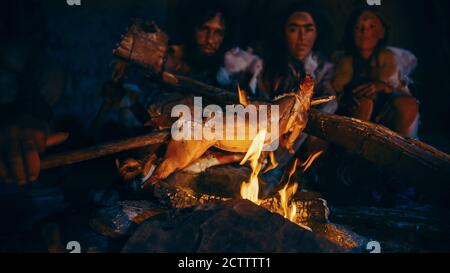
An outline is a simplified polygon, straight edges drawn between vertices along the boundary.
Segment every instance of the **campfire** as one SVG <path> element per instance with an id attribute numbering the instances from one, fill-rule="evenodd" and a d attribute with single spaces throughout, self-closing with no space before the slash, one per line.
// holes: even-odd
<path id="1" fill-rule="evenodd" d="M 268 132 L 259 129 L 257 136 L 253 138 L 249 146 L 239 154 L 231 154 L 221 155 L 210 153 L 153 185 L 151 195 L 159 201 L 157 205 L 147 201 L 123 201 L 116 206 L 98 211 L 89 224 L 95 231 L 108 237 L 131 236 L 141 224 L 158 221 L 159 217 L 177 217 L 178 213 L 190 213 L 192 208 L 199 212 L 208 210 L 212 204 L 220 217 L 229 217 L 228 212 L 234 213 L 241 207 L 243 199 L 250 200 L 255 207 L 272 215 L 271 225 L 276 227 L 279 220 L 290 223 L 295 223 L 298 232 L 308 232 L 322 238 L 343 250 L 350 251 L 356 248 L 365 246 L 368 240 L 341 226 L 329 222 L 330 211 L 325 200 L 318 194 L 301 190 L 301 181 L 296 178 L 298 173 L 305 172 L 322 153 L 311 154 L 305 162 L 295 160 L 288 165 L 282 179 L 278 183 L 274 192 L 267 196 L 261 196 L 261 179 L 260 174 L 264 172 L 266 153 L 261 150 Z M 406 140 L 382 127 L 348 118 L 335 116 L 309 109 L 307 133 L 318 136 L 354 151 L 364 143 L 373 148 L 360 150 L 360 155 L 379 164 L 380 154 L 388 146 L 391 153 L 383 156 L 383 164 L 402 172 L 403 163 L 418 166 L 417 170 L 433 170 L 433 174 L 427 171 L 431 178 L 449 169 L 444 162 L 448 156 L 440 153 L 434 149 L 416 141 Z M 42 163 L 43 170 L 144 147 L 157 147 L 170 141 L 170 134 L 167 130 L 171 125 L 158 124 L 159 130 L 147 135 L 109 143 L 45 158 Z M 166 82 L 177 86 L 182 86 L 198 95 L 215 96 L 225 102 L 241 102 L 247 105 L 244 92 L 240 89 L 238 95 L 225 91 L 215 89 L 181 76 L 165 75 Z M 135 171 L 150 169 L 148 162 L 131 161 Z M 393 158 L 399 159 L 398 153 L 411 155 L 409 162 L 401 159 L 402 164 L 391 164 Z M 256 218 L 258 214 L 248 205 L 243 205 L 251 214 L 243 213 L 242 222 L 250 215 Z M 229 164 L 241 162 L 240 168 L 226 169 Z M 136 233 L 134 243 L 139 244 L 141 233 Z M 312 105 L 328 99 L 319 99 L 310 101 Z M 271 152 L 269 158 L 273 165 L 277 165 Z M 270 229 L 263 236 L 275 235 Z M 249 162 L 250 168 L 248 174 L 244 165 Z M 220 229 L 222 219 L 215 226 Z M 138 231 L 146 232 L 143 225 Z M 414 179 L 421 177 L 424 173 L 419 173 Z M 208 185 L 209 189 L 204 191 L 204 185 Z M 138 250 L 134 245 L 129 249 Z M 159 231 L 160 226 L 152 227 Z M 146 178 L 148 174 L 141 176 Z"/>
<path id="2" fill-rule="evenodd" d="M 228 244 L 227 237 L 231 231 L 235 231 L 231 239 L 238 238 L 245 240 L 257 233 L 254 222 L 265 223 L 256 227 L 265 231 L 250 241 L 267 251 L 350 251 L 366 245 L 368 240 L 343 227 L 331 223 L 328 217 L 330 213 L 327 202 L 320 194 L 306 191 L 297 175 L 311 167 L 322 152 L 312 153 L 304 163 L 294 157 L 281 167 L 275 160 L 274 151 L 280 146 L 293 154 L 295 142 L 303 132 L 330 142 L 358 155 L 374 164 L 414 181 L 434 181 L 439 187 L 432 187 L 423 182 L 425 192 L 449 184 L 440 177 L 448 177 L 449 156 L 417 141 L 405 139 L 384 127 L 354 119 L 325 113 L 309 107 L 337 99 L 330 97 L 312 99 L 315 81 L 308 75 L 296 90 L 289 90 L 270 101 L 251 101 L 239 85 L 237 92 L 231 92 L 207 85 L 190 78 L 156 70 L 167 90 L 189 94 L 180 100 L 182 117 L 194 117 L 191 123 L 179 123 L 184 130 L 186 124 L 193 124 L 194 128 L 205 119 L 215 117 L 209 124 L 214 127 L 216 135 L 221 135 L 214 126 L 223 122 L 223 111 L 205 116 L 204 111 L 195 109 L 196 101 L 202 98 L 218 104 L 209 109 L 243 109 L 248 106 L 256 108 L 254 112 L 268 116 L 271 123 L 275 116 L 277 126 L 261 126 L 259 117 L 247 123 L 242 118 L 232 125 L 232 129 L 253 131 L 256 135 L 233 141 L 225 139 L 175 139 L 166 129 L 173 129 L 172 101 L 164 105 L 151 105 L 148 110 L 149 121 L 145 124 L 155 130 L 150 134 L 47 158 L 42 161 L 42 170 L 141 148 L 152 147 L 152 152 L 143 159 L 130 159 L 118 169 L 131 172 L 121 176 L 130 184 L 135 184 L 140 201 L 124 201 L 113 207 L 99 211 L 90 223 L 93 229 L 106 236 L 132 236 L 124 250 L 131 251 L 170 251 L 183 252 L 192 250 L 201 251 L 222 250 L 226 251 L 241 250 L 256 251 L 239 244 Z M 118 57 L 146 68 L 156 66 L 153 59 L 136 62 L 140 54 L 131 54 L 134 48 L 138 53 L 151 51 L 153 44 L 144 41 L 157 39 L 166 44 L 166 36 L 157 28 L 153 33 L 148 33 L 136 25 L 125 34 L 129 42 L 121 41 L 113 53 Z M 262 174 L 277 167 L 284 173 L 281 179 L 268 186 Z M 205 128 L 191 133 L 190 127 L 179 136 L 204 136 Z M 175 238 L 193 238 L 185 244 L 193 247 L 185 249 Z M 270 151 L 264 149 L 266 143 L 276 139 L 275 148 Z M 153 156 L 159 146 L 166 146 L 165 155 Z M 282 246 L 269 244 L 278 241 Z M 147 199 L 157 200 L 157 205 Z M 299 243 L 304 239 L 310 243 Z"/>
<path id="3" fill-rule="evenodd" d="M 326 200 L 319 194 L 303 190 L 298 175 L 311 167 L 322 152 L 312 153 L 304 163 L 294 159 L 285 169 L 283 177 L 274 188 L 270 195 L 261 194 L 263 181 L 261 175 L 265 170 L 267 157 L 276 166 L 273 153 L 263 152 L 264 141 L 269 133 L 260 129 L 247 148 L 239 154 L 225 154 L 207 153 L 201 158 L 152 186 L 151 196 L 158 200 L 158 205 L 147 200 L 135 201 L 121 201 L 115 206 L 97 211 L 90 222 L 91 228 L 104 236 L 111 237 L 132 236 L 126 249 L 130 251 L 150 251 L 137 247 L 142 245 L 142 236 L 165 241 L 148 241 L 146 247 L 173 244 L 165 234 L 158 234 L 166 229 L 167 221 L 181 217 L 200 217 L 199 222 L 188 222 L 194 230 L 203 228 L 205 221 L 224 233 L 214 232 L 204 239 L 209 242 L 220 241 L 234 227 L 229 225 L 228 217 L 237 213 L 241 216 L 238 221 L 259 221 L 264 224 L 270 217 L 270 225 L 262 225 L 266 232 L 257 237 L 283 242 L 274 237 L 278 233 L 269 227 L 284 229 L 280 225 L 290 224 L 289 230 L 297 232 L 300 239 L 306 231 L 314 242 L 318 242 L 322 239 L 338 248 L 316 248 L 310 251 L 350 251 L 365 246 L 369 240 L 341 226 L 331 223 L 328 217 L 330 213 Z M 380 157 L 377 149 L 381 144 L 390 146 L 392 159 L 400 152 L 409 151 L 407 155 L 413 155 L 407 163 L 416 166 L 421 166 L 427 161 L 428 170 L 447 171 L 446 164 L 442 163 L 447 156 L 416 141 L 406 140 L 382 127 L 348 118 L 321 113 L 311 109 L 309 112 L 307 132 L 333 142 L 354 151 L 362 140 L 374 149 L 364 149 L 361 155 L 377 163 Z M 169 125 L 147 135 L 109 143 L 46 158 L 42 161 L 43 169 L 47 169 L 144 147 L 157 147 L 170 141 Z M 200 95 L 214 95 L 230 98 L 226 102 L 235 100 L 246 104 L 244 91 L 240 90 L 237 96 L 225 91 L 217 90 L 180 76 L 165 76 L 170 79 L 172 84 L 185 85 Z M 150 169 L 148 162 L 131 161 L 135 171 Z M 245 230 L 253 225 L 242 226 L 237 237 L 247 241 Z M 171 232 L 178 234 L 185 229 L 176 222 Z M 298 251 L 304 249 L 302 245 L 293 245 L 291 251 Z M 217 250 L 216 246 L 207 245 L 202 251 Z M 169 247 L 156 250 L 160 251 L 181 251 Z M 390 164 L 390 167 L 402 167 L 402 164 Z M 311 101 L 311 105 L 324 100 L 320 99 Z M 391 157 L 383 157 L 387 165 Z M 271 251 L 278 248 L 272 246 L 265 249 Z M 241 162 L 239 167 L 229 164 Z M 163 226 L 158 225 L 162 218 L 164 222 Z M 235 249 L 242 250 L 238 243 Z M 357 134 L 364 131 L 364 137 Z M 425 170 L 422 166 L 417 170 Z M 223 251 L 231 251 L 227 247 Z M 264 215 L 262 220 L 258 215 Z M 249 163 L 250 169 L 245 165 Z M 141 176 L 146 178 L 148 174 Z M 208 189 L 204 190 L 206 184 Z"/>

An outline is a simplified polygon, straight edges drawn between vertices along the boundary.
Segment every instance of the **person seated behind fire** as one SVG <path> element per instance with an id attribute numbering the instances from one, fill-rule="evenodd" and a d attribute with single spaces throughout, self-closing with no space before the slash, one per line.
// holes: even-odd
<path id="1" fill-rule="evenodd" d="M 363 120 L 380 123 L 395 131 L 404 137 L 417 138 L 417 133 L 419 116 L 418 111 L 418 101 L 412 96 L 408 86 L 410 82 L 408 78 L 409 73 L 413 70 L 417 62 L 415 56 L 405 50 L 387 47 L 389 28 L 385 20 L 376 7 L 365 7 L 354 12 L 348 23 L 344 40 L 345 52 L 338 62 L 334 76 L 331 82 L 333 87 L 340 95 L 340 113 Z"/>
<path id="2" fill-rule="evenodd" d="M 330 96 L 334 96 L 335 92 L 330 82 L 334 71 L 334 65 L 326 59 L 324 55 L 321 53 L 327 33 L 328 26 L 326 17 L 313 2 L 293 3 L 285 9 L 279 21 L 279 25 L 267 52 L 271 54 L 266 56 L 262 76 L 258 84 L 260 96 L 266 99 L 272 99 L 277 96 L 296 89 L 303 80 L 307 74 L 311 75 L 315 81 L 314 97 Z M 315 137 L 303 133 L 295 143 L 294 148 L 297 151 L 307 138 L 307 147 L 308 153 L 326 149 L 326 142 Z M 337 102 L 333 100 L 316 107 L 320 110 L 329 113 L 334 113 L 337 108 Z M 293 156 L 279 148 L 276 155 L 280 166 L 287 163 Z"/>
<path id="3" fill-rule="evenodd" d="M 230 22 L 225 7 L 216 2 L 201 2 L 189 8 L 193 10 L 189 17 L 182 20 L 179 25 L 182 30 L 181 44 L 175 42 L 168 49 L 164 67 L 164 71 L 186 76 L 214 86 L 221 86 L 216 79 L 216 74 L 223 61 L 223 57 L 230 40 L 229 26 Z M 103 90 L 104 100 L 113 101 L 119 106 L 119 121 L 127 127 L 138 127 L 143 125 L 149 118 L 146 110 L 147 106 L 154 104 L 162 105 L 169 100 L 174 100 L 180 96 L 172 92 L 164 92 L 149 79 L 142 70 L 136 71 L 133 67 L 123 60 L 118 60 L 114 66 L 112 80 L 106 83 Z M 99 121 L 98 116 L 95 123 L 100 124 L 103 120 Z"/>

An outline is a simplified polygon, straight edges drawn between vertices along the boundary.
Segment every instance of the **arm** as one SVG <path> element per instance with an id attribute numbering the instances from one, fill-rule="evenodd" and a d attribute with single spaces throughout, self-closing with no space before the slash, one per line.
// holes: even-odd
<path id="1" fill-rule="evenodd" d="M 365 98 L 374 99 L 377 93 L 382 93 L 389 94 L 395 91 L 399 91 L 409 95 L 408 89 L 403 86 L 400 80 L 400 72 L 396 57 L 390 50 L 384 50 L 379 53 L 377 62 L 378 61 L 379 65 L 378 69 L 374 70 L 375 74 L 372 75 L 372 82 L 366 83 L 359 86 L 354 89 L 353 92 L 358 98 Z"/>
<path id="2" fill-rule="evenodd" d="M 1 48 L 5 51 L 0 62 L 2 69 L 18 76 L 8 78 L 14 83 L 14 99 L 0 106 L 0 114 L 3 118 L 0 122 L 0 180 L 21 185 L 37 179 L 40 171 L 40 154 L 53 139 L 49 137 L 49 125 L 53 119 L 52 106 L 58 102 L 64 92 L 65 82 L 65 71 L 46 56 L 42 56 L 39 51 L 30 50 L 28 47 L 18 44 L 10 48 Z M 8 88 L 0 83 L 0 89 Z"/>
<path id="3" fill-rule="evenodd" d="M 348 56 L 345 56 L 341 58 L 336 67 L 335 72 L 331 80 L 331 85 L 334 90 L 338 93 L 342 93 L 346 85 L 352 80 L 353 76 L 353 72 L 352 57 Z"/>
<path id="4" fill-rule="evenodd" d="M 411 95 L 409 91 L 402 83 L 400 77 L 400 70 L 398 62 L 396 57 L 394 53 L 389 50 L 385 50 L 380 53 L 379 61 L 380 63 L 380 71 L 378 77 L 381 82 L 385 84 L 383 91 L 386 93 L 390 93 L 396 90 L 401 92 L 407 95 Z"/>

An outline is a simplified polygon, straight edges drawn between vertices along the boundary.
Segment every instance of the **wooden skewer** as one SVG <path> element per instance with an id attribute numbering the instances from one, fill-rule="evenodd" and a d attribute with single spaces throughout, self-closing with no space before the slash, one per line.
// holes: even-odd
<path id="1" fill-rule="evenodd" d="M 128 139 L 110 142 L 76 150 L 53 155 L 43 158 L 41 162 L 41 170 L 45 170 L 81 162 L 98 158 L 122 152 L 165 142 L 170 135 L 170 131 L 162 131 L 158 132 L 152 133 L 146 135 L 130 138 Z"/>

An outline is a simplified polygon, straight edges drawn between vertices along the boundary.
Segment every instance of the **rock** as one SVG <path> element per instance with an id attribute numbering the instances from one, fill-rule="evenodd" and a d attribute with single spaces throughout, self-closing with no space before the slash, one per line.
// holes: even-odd
<path id="1" fill-rule="evenodd" d="M 269 253 L 291 253 L 304 252 L 308 253 L 329 252 L 344 252 L 344 249 L 329 241 L 292 223 L 281 216 L 270 212 L 246 200 L 237 200 L 220 203 L 213 203 L 185 209 L 175 209 L 151 218 L 142 223 L 126 243 L 122 251 L 126 253 L 132 252 L 169 253 Z"/>
<path id="2" fill-rule="evenodd" d="M 90 221 L 90 227 L 95 231 L 105 236 L 113 238 L 131 235 L 137 226 L 139 224 L 151 217 L 159 214 L 165 211 L 165 209 L 149 201 L 120 201 L 114 206 L 101 209 L 93 215 Z"/>
<path id="3" fill-rule="evenodd" d="M 18 240 L 14 237 L 20 234 L 32 232 L 33 225 L 42 220 L 59 214 L 65 210 L 67 206 L 63 191 L 57 187 L 52 187 L 44 188 L 39 184 L 29 185 L 25 187 L 21 187 L 14 185 L 0 183 L 0 215 L 3 217 L 0 225 L 0 249 L 4 242 L 11 239 Z"/>
<path id="4" fill-rule="evenodd" d="M 59 231 L 55 231 L 60 234 L 59 244 L 57 238 L 52 237 L 52 228 L 44 225 L 43 230 L 51 233 L 46 235 L 50 236 L 50 243 L 48 237 L 47 238 L 48 247 L 60 245 L 60 252 L 69 253 L 73 250 L 69 243 L 74 242 L 79 243 L 80 248 L 79 249 L 81 253 L 101 252 L 104 253 L 114 251 L 114 247 L 112 241 L 107 237 L 94 231 L 89 225 L 90 215 L 89 211 L 76 211 L 72 212 L 67 212 L 67 214 L 63 215 L 62 219 L 58 219 L 58 223 L 57 223 Z M 58 251 L 58 247 L 54 250 Z"/>

